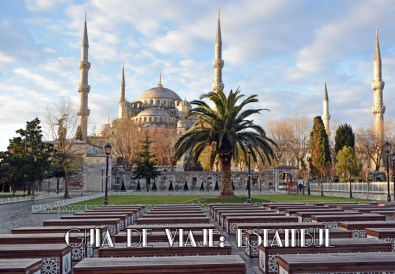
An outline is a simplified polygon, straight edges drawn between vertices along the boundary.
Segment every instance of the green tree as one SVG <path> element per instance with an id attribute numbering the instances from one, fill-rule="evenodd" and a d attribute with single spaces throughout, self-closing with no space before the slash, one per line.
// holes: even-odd
<path id="1" fill-rule="evenodd" d="M 331 161 L 328 138 L 321 116 L 314 117 L 314 123 L 313 128 L 310 134 L 309 150 L 311 154 L 310 165 L 315 171 L 320 171 L 322 165 L 324 168 L 328 163 L 332 162 Z"/>
<path id="2" fill-rule="evenodd" d="M 78 140 L 82 141 L 82 133 L 81 126 L 78 126 L 76 134 L 76 140 Z"/>
<path id="3" fill-rule="evenodd" d="M 200 187 L 200 190 L 204 191 L 204 189 L 203 180 Z"/>
<path id="4" fill-rule="evenodd" d="M 183 190 L 188 191 L 189 189 L 187 182 L 185 182 Z"/>
<path id="5" fill-rule="evenodd" d="M 359 162 L 356 155 L 354 150 L 352 147 L 344 146 L 338 153 L 336 159 L 337 159 L 336 172 L 338 176 L 343 176 L 343 173 L 348 175 L 348 177 L 353 176 L 358 176 L 358 175 L 362 168 L 362 166 Z M 351 167 L 351 175 L 350 172 L 350 165 Z M 348 161 L 351 160 L 351 162 Z"/>
<path id="6" fill-rule="evenodd" d="M 153 142 L 149 140 L 148 132 L 145 132 L 144 140 L 140 141 L 141 145 L 141 150 L 135 154 L 140 160 L 134 161 L 136 165 L 133 171 L 133 179 L 146 179 L 146 187 L 147 193 L 149 190 L 150 180 L 155 178 L 161 174 L 155 166 L 157 162 L 153 159 L 156 156 L 150 153 L 150 144 Z"/>
<path id="7" fill-rule="evenodd" d="M 3 184 L 8 184 L 11 188 L 14 196 L 17 188 L 23 181 L 24 175 L 24 161 L 23 154 L 11 149 L 7 149 L 9 150 L 0 153 L 0 179 Z M 14 141 L 13 139 L 9 142 Z M 20 137 L 20 141 L 22 141 L 21 139 Z"/>
<path id="8" fill-rule="evenodd" d="M 199 117 L 199 121 L 194 124 L 178 141 L 175 146 L 176 152 L 175 156 L 176 160 L 180 160 L 185 153 L 191 151 L 191 158 L 197 161 L 200 155 L 208 146 L 212 146 L 210 158 L 211 171 L 217 156 L 221 165 L 222 179 L 221 193 L 219 198 L 231 198 L 235 197 L 231 183 L 231 161 L 242 158 L 247 162 L 247 151 L 251 152 L 252 159 L 255 163 L 259 157 L 263 160 L 265 157 L 270 163 L 275 154 L 270 145 L 276 145 L 266 134 L 262 127 L 254 124 L 250 117 L 251 115 L 260 113 L 263 109 L 249 109 L 243 110 L 248 104 L 258 102 L 257 95 L 253 95 L 245 99 L 239 104 L 237 104 L 240 99 L 245 96 L 240 94 L 240 90 L 238 88 L 236 92 L 230 91 L 228 96 L 221 90 L 202 95 L 199 100 L 192 101 L 191 104 L 198 106 L 189 111 L 184 118 L 195 116 Z M 215 108 L 211 108 L 203 99 L 208 99 L 215 104 Z"/>
<path id="9" fill-rule="evenodd" d="M 171 191 L 173 191 L 174 190 L 173 185 L 171 180 L 170 183 L 168 190 Z"/>
<path id="10" fill-rule="evenodd" d="M 340 150 L 342 150 L 343 147 L 347 146 L 352 148 L 355 149 L 354 145 L 355 143 L 355 136 L 353 131 L 351 125 L 345 124 L 341 124 L 337 130 L 336 129 L 335 142 L 335 155 L 337 155 Z"/>

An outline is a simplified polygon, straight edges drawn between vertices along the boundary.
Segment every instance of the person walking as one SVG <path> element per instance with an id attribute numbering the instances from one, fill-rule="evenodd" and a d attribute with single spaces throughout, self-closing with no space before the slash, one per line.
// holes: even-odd
<path id="1" fill-rule="evenodd" d="M 302 191 L 303 186 L 302 183 L 299 183 L 298 187 L 299 185 L 299 193 L 303 192 Z"/>

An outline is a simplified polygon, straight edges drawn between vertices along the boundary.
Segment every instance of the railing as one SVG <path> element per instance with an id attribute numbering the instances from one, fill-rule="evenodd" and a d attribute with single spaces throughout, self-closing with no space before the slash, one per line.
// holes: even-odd
<path id="1" fill-rule="evenodd" d="M 31 201 L 31 196 L 24 196 L 26 197 L 22 197 L 6 198 L 0 198 L 0 205 L 3 204 L 15 203 L 20 202 L 24 202 Z"/>
<path id="2" fill-rule="evenodd" d="M 71 212 L 77 212 L 75 211 L 69 211 L 62 209 L 61 211 L 61 208 L 67 206 L 71 204 L 82 202 L 98 198 L 104 197 L 104 195 L 105 194 L 101 193 L 99 194 L 87 196 L 84 196 L 76 198 L 59 201 L 55 201 L 51 203 L 36 205 L 32 205 L 32 213 L 56 213 Z M 76 207 L 76 205 L 73 206 Z M 81 210 L 76 210 L 79 211 Z"/>
<path id="3" fill-rule="evenodd" d="M 356 182 L 351 183 L 353 193 L 367 193 L 369 189 L 370 194 L 386 194 L 388 189 L 387 182 L 375 182 L 369 183 L 369 188 L 367 183 Z M 342 192 L 349 192 L 350 184 L 348 183 L 323 183 L 323 191 Z M 310 183 L 310 189 L 316 191 L 321 191 L 321 184 L 317 183 Z M 394 183 L 390 181 L 390 192 L 393 193 L 394 191 Z M 305 186 L 307 189 L 307 185 L 305 182 Z"/>

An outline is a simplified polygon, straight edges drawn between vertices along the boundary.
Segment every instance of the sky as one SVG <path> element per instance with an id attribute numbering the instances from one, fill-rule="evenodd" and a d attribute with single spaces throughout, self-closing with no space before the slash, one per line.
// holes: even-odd
<path id="1" fill-rule="evenodd" d="M 181 97 L 191 101 L 210 91 L 214 75 L 213 64 L 218 13 L 220 8 L 224 63 L 223 78 L 226 92 L 239 87 L 245 95 L 257 94 L 260 101 L 251 107 L 271 109 L 255 117 L 255 123 L 262 124 L 269 119 L 282 118 L 295 113 L 307 115 L 312 118 L 322 114 L 322 106 L 325 76 L 327 80 L 330 116 L 355 127 L 370 124 L 373 120 L 371 109 L 373 102 L 372 80 L 376 25 L 378 29 L 383 67 L 385 119 L 393 119 L 395 112 L 394 103 L 395 49 L 394 27 L 395 23 L 395 3 L 391 0 L 330 1 L 320 0 L 210 0 L 156 0 L 137 1 L 133 0 L 15 0 L 11 1 L 0 1 L 0 150 L 5 150 L 11 138 L 17 136 L 15 131 L 26 126 L 26 122 L 38 117 L 42 119 L 45 108 L 63 97 L 71 97 L 77 104 L 79 94 L 77 88 L 80 78 L 78 63 L 81 57 L 81 43 L 85 12 L 87 16 L 90 61 L 89 82 L 91 89 L 89 94 L 90 128 L 99 127 L 107 122 L 107 114 L 111 120 L 117 118 L 121 78 L 122 62 L 125 64 L 126 98 L 131 102 L 146 90 L 156 86 L 161 72 L 163 86 L 174 91 Z"/>

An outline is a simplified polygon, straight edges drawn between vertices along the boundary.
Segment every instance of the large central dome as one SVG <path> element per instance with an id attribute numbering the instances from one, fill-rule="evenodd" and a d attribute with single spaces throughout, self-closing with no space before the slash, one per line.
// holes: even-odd
<path id="1" fill-rule="evenodd" d="M 156 87 L 148 90 L 141 94 L 136 101 L 139 101 L 149 99 L 157 99 L 155 98 L 162 99 L 167 99 L 180 100 L 181 102 L 181 98 L 173 91 L 169 89 L 162 87 Z"/>

